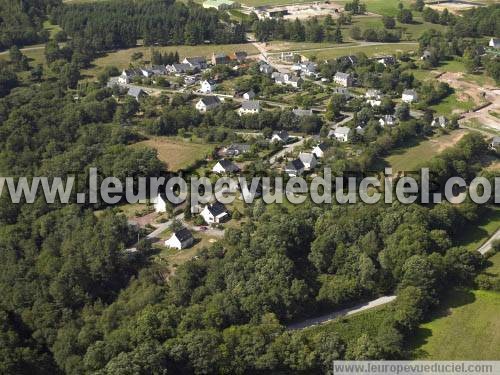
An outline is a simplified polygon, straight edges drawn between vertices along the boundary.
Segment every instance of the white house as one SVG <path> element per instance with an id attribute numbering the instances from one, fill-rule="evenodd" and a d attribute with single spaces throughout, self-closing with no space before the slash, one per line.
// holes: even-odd
<path id="1" fill-rule="evenodd" d="M 370 89 L 366 91 L 365 96 L 367 99 L 371 99 L 380 100 L 382 97 L 380 90 L 374 89 Z"/>
<path id="2" fill-rule="evenodd" d="M 129 82 L 133 79 L 132 78 L 142 75 L 142 72 L 134 69 L 130 69 L 126 70 L 124 69 L 121 74 L 118 78 L 118 83 L 123 85 L 126 84 L 131 83 Z"/>
<path id="3" fill-rule="evenodd" d="M 288 132 L 284 131 L 280 131 L 278 132 L 274 132 L 271 139 L 272 142 L 279 142 L 286 143 L 290 138 Z"/>
<path id="4" fill-rule="evenodd" d="M 381 127 L 390 126 L 396 125 L 395 124 L 396 120 L 394 116 L 392 115 L 385 115 L 379 119 L 379 123 Z"/>
<path id="5" fill-rule="evenodd" d="M 165 241 L 165 246 L 170 248 L 181 249 L 190 247 L 194 243 L 194 239 L 190 231 L 186 228 L 182 228 L 179 230 L 175 231 L 169 239 Z"/>
<path id="6" fill-rule="evenodd" d="M 500 39 L 496 38 L 491 38 L 488 44 L 490 48 L 491 47 L 496 48 L 500 48 Z"/>
<path id="7" fill-rule="evenodd" d="M 350 128 L 342 126 L 339 126 L 331 131 L 329 135 L 335 137 L 338 141 L 343 142 L 347 142 L 349 139 Z"/>
<path id="8" fill-rule="evenodd" d="M 273 73 L 274 69 L 272 66 L 266 63 L 262 62 L 259 67 L 259 71 L 264 74 L 269 75 L 270 75 Z"/>
<path id="9" fill-rule="evenodd" d="M 201 87 L 200 88 L 200 92 L 205 93 L 211 93 L 216 90 L 216 85 L 215 81 L 211 80 L 205 80 L 200 82 Z"/>
<path id="10" fill-rule="evenodd" d="M 251 100 L 250 101 L 246 101 L 242 103 L 242 106 L 238 109 L 238 113 L 241 117 L 241 115 L 256 114 L 260 113 L 261 109 L 260 108 L 260 101 Z"/>
<path id="11" fill-rule="evenodd" d="M 196 103 L 195 107 L 199 112 L 204 113 L 217 107 L 221 104 L 221 103 L 220 99 L 216 96 L 205 96 L 207 97 L 203 97 Z"/>
<path id="12" fill-rule="evenodd" d="M 221 223 L 229 219 L 229 214 L 223 204 L 219 202 L 215 202 L 215 203 L 208 205 L 204 207 L 200 214 L 203 218 L 207 224 Z"/>
<path id="13" fill-rule="evenodd" d="M 296 159 L 287 163 L 287 164 L 285 168 L 285 173 L 286 173 L 291 177 L 296 177 L 300 175 L 304 172 L 305 167 L 301 160 L 300 159 Z"/>
<path id="14" fill-rule="evenodd" d="M 127 93 L 128 96 L 132 96 L 133 97 L 138 101 L 148 96 L 148 94 L 143 90 L 139 87 L 133 86 L 131 87 L 130 87 Z"/>
<path id="15" fill-rule="evenodd" d="M 324 143 L 320 143 L 312 149 L 312 153 L 317 157 L 315 158 L 323 158 L 324 156 L 324 154 L 328 148 L 328 146 Z"/>
<path id="16" fill-rule="evenodd" d="M 370 99 L 366 100 L 366 103 L 370 105 L 372 107 L 378 107 L 380 106 L 382 102 L 381 100 L 373 99 Z"/>
<path id="17" fill-rule="evenodd" d="M 183 74 L 193 69 L 191 67 L 189 64 L 180 63 L 174 63 L 176 64 L 167 65 L 166 68 L 167 72 L 173 74 Z"/>
<path id="18" fill-rule="evenodd" d="M 297 88 L 301 85 L 303 81 L 302 78 L 296 76 L 288 73 L 273 72 L 275 73 L 272 73 L 272 77 L 275 81 L 276 84 L 283 85 L 288 85 Z"/>
<path id="19" fill-rule="evenodd" d="M 308 171 L 314 168 L 317 164 L 317 160 L 314 154 L 312 153 L 300 153 L 299 155 L 299 159 L 302 163 L 304 166 L 304 171 Z"/>
<path id="20" fill-rule="evenodd" d="M 407 103 L 411 103 L 418 100 L 418 94 L 413 90 L 412 90 L 406 89 L 408 90 L 404 90 L 402 94 L 402 101 Z"/>
<path id="21" fill-rule="evenodd" d="M 248 101 L 249 100 L 253 100 L 255 97 L 256 96 L 254 91 L 252 90 L 249 91 L 243 94 L 243 99 Z"/>
<path id="22" fill-rule="evenodd" d="M 433 127 L 439 127 L 444 128 L 448 125 L 448 121 L 446 117 L 442 116 L 437 116 L 439 117 L 434 118 L 430 125 Z"/>
<path id="23" fill-rule="evenodd" d="M 341 72 L 337 72 L 334 77 L 334 82 L 340 85 L 345 87 L 349 87 L 352 86 L 352 78 L 350 74 Z"/>
<path id="24" fill-rule="evenodd" d="M 220 174 L 231 173 L 235 173 L 239 171 L 240 169 L 237 165 L 233 163 L 230 160 L 222 159 L 216 163 L 212 169 L 212 172 Z"/>

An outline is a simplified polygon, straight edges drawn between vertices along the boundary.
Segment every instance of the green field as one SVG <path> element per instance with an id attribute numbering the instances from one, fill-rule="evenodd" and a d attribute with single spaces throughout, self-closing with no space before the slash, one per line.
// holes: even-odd
<path id="1" fill-rule="evenodd" d="M 198 160 L 205 159 L 213 150 L 215 146 L 208 144 L 196 143 L 175 138 L 167 137 L 155 137 L 148 140 L 137 143 L 130 147 L 137 147 L 144 146 L 156 149 L 158 153 L 158 159 L 165 163 L 169 171 L 176 171 L 188 167 Z"/>
<path id="2" fill-rule="evenodd" d="M 457 243 L 458 243 L 472 251 L 474 251 L 480 247 L 484 242 L 500 228 L 500 208 L 494 208 L 481 215 L 477 226 L 471 227 L 456 239 Z M 499 254 L 495 255 L 498 257 Z"/>
<path id="3" fill-rule="evenodd" d="M 467 133 L 467 130 L 456 130 L 448 134 L 425 140 L 411 147 L 396 150 L 391 153 L 391 155 L 385 158 L 385 162 L 392 167 L 395 172 L 402 171 L 411 171 L 416 169 L 424 163 L 441 152 L 445 149 L 454 145 Z"/>
<path id="4" fill-rule="evenodd" d="M 457 93 L 453 93 L 444 99 L 438 104 L 430 107 L 439 115 L 444 115 L 448 116 L 452 114 L 458 114 L 469 111 L 469 110 L 473 109 L 476 105 L 471 98 L 467 98 L 467 100 L 458 100 Z"/>
<path id="5" fill-rule="evenodd" d="M 359 52 L 364 52 L 367 56 L 393 54 L 399 52 L 406 52 L 413 51 L 418 49 L 418 44 L 414 43 L 387 43 L 385 44 L 376 44 L 353 46 L 338 46 L 340 47 L 319 51 L 313 51 L 309 52 L 307 51 L 302 54 L 308 57 L 315 57 L 320 60 L 325 59 L 331 59 L 350 54 L 355 54 Z"/>
<path id="6" fill-rule="evenodd" d="M 154 49 L 162 52 L 178 52 L 181 58 L 196 56 L 202 56 L 211 57 L 212 53 L 224 53 L 229 54 L 238 51 L 245 51 L 249 54 L 257 54 L 258 50 L 250 43 L 243 44 L 215 45 L 202 45 L 190 46 L 184 45 L 178 46 L 158 47 L 154 47 Z M 151 56 L 151 47 L 142 46 L 107 53 L 103 56 L 96 59 L 93 62 L 94 67 L 83 71 L 84 75 L 95 76 L 104 66 L 115 66 L 121 69 L 127 68 L 131 61 L 132 54 L 139 52 L 143 53 L 145 61 L 149 61 Z"/>

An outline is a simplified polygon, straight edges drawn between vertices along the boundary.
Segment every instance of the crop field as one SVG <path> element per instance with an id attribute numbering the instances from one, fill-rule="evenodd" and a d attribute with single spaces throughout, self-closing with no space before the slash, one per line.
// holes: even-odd
<path id="1" fill-rule="evenodd" d="M 198 160 L 205 159 L 213 150 L 213 145 L 197 143 L 166 137 L 156 137 L 136 143 L 131 147 L 137 147 L 144 146 L 156 149 L 158 153 L 158 158 L 167 165 L 167 169 L 174 172 L 189 166 Z"/>

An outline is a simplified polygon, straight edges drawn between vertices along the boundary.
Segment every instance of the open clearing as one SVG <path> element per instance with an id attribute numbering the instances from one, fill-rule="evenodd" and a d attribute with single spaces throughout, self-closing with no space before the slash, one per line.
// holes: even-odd
<path id="1" fill-rule="evenodd" d="M 94 67 L 82 72 L 86 75 L 95 76 L 104 66 L 115 66 L 120 69 L 124 69 L 130 66 L 132 54 L 139 52 L 144 54 L 143 61 L 150 61 L 152 49 L 164 52 L 178 52 L 181 58 L 196 56 L 202 56 L 211 57 L 212 53 L 222 53 L 229 54 L 238 51 L 244 51 L 251 55 L 259 52 L 251 43 L 246 43 L 242 44 L 216 45 L 202 45 L 190 46 L 184 45 L 178 46 L 156 47 L 143 46 L 126 49 L 108 53 L 103 56 L 96 59 L 93 62 Z"/>
<path id="2" fill-rule="evenodd" d="M 167 137 L 155 137 L 150 139 L 136 143 L 131 147 L 137 147 L 144 146 L 156 149 L 158 153 L 158 158 L 167 165 L 167 169 L 174 172 L 187 167 L 191 165 L 198 160 L 204 159 L 214 150 L 214 145 L 194 143 Z"/>
<path id="3" fill-rule="evenodd" d="M 315 51 L 306 51 L 302 54 L 310 58 L 314 56 L 320 60 L 337 58 L 344 55 L 355 54 L 359 52 L 363 52 L 368 56 L 393 54 L 399 52 L 406 52 L 413 51 L 418 49 L 418 43 L 371 43 L 369 44 L 354 46 L 340 46 L 336 48 Z"/>
<path id="4" fill-rule="evenodd" d="M 477 290 L 470 291 L 462 290 L 456 290 L 448 294 L 435 315 L 435 319 L 420 326 L 412 342 L 413 354 L 414 358 L 429 360 L 500 360 L 500 314 L 500 292 Z M 497 264 L 500 260 L 498 253 L 495 260 Z"/>
<path id="5" fill-rule="evenodd" d="M 454 131 L 449 134 L 444 135 L 425 140 L 414 146 L 393 151 L 385 160 L 393 169 L 395 172 L 404 171 L 412 171 L 444 150 L 456 144 L 469 130 L 460 129 Z"/>

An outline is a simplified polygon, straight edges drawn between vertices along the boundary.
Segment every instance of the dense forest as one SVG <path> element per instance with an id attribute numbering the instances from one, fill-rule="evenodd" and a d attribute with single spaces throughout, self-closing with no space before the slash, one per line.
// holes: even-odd
<path id="1" fill-rule="evenodd" d="M 14 45 L 18 46 L 46 41 L 48 38 L 48 33 L 43 28 L 43 22 L 46 17 L 47 11 L 61 4 L 61 0 L 28 0 L 24 1 L 4 0 L 0 0 L 0 49 L 8 48 Z"/>
<path id="2" fill-rule="evenodd" d="M 112 1 L 64 5 L 52 12 L 52 19 L 64 29 L 69 36 L 86 40 L 95 51 L 100 51 L 135 46 L 138 39 L 142 39 L 145 45 L 177 45 L 186 44 L 193 45 L 208 42 L 220 44 L 227 43 L 239 43 L 245 40 L 244 28 L 240 24 L 231 22 L 225 14 L 212 10 L 205 9 L 195 3 L 185 4 L 181 2 L 170 1 L 147 0 L 138 2 L 130 0 L 122 1 L 114 0 Z"/>

